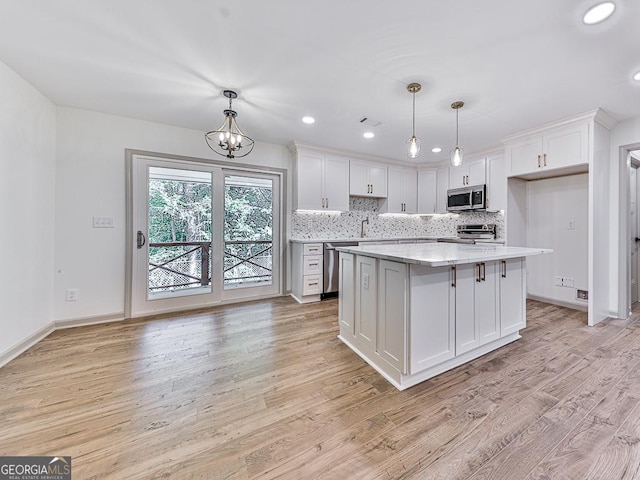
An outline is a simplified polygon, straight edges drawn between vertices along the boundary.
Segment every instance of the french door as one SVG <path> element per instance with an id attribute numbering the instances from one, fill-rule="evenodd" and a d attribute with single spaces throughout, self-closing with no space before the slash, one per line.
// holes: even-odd
<path id="1" fill-rule="evenodd" d="M 214 304 L 227 301 L 281 294 L 280 230 L 281 222 L 280 193 L 280 175 L 264 172 L 231 168 L 222 165 L 133 155 L 131 164 L 132 184 L 131 192 L 132 226 L 130 313 L 132 317 Z"/>

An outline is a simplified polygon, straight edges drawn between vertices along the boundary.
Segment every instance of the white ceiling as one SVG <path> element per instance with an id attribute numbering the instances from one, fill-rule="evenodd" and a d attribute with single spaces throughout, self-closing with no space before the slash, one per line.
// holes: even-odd
<path id="1" fill-rule="evenodd" d="M 466 105 L 460 112 L 460 143 L 468 153 L 498 145 L 502 137 L 523 129 L 600 107 L 619 121 L 640 115 L 640 84 L 630 77 L 640 69 L 640 1 L 617 0 L 617 10 L 609 21 L 591 27 L 581 23 L 582 14 L 598 0 L 567 0 L 402 0 L 391 2 L 368 0 L 235 0 L 1 0 L 0 59 L 57 104 L 76 107 L 206 131 L 219 127 L 227 101 L 220 92 L 227 88 L 238 90 L 238 123 L 254 140 L 285 144 L 297 141 L 406 161 L 405 143 L 411 134 L 411 97 L 405 85 L 416 80 L 424 86 L 416 96 L 416 132 L 424 147 L 419 162 L 444 160 L 455 141 L 455 114 L 449 104 L 462 99 Z M 362 116 L 382 122 L 371 141 L 363 138 Z M 299 118 L 311 114 L 318 120 L 314 126 L 303 125 Z M 429 151 L 434 145 L 444 148 L 439 156 Z"/>

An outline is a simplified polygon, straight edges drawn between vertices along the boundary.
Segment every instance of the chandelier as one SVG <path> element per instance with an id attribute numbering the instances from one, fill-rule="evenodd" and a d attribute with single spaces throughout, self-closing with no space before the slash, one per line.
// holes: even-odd
<path id="1" fill-rule="evenodd" d="M 237 112 L 232 109 L 232 100 L 237 98 L 237 92 L 230 90 L 224 90 L 223 95 L 229 99 L 229 108 L 222 111 L 225 117 L 221 125 L 216 130 L 210 131 L 205 134 L 205 138 L 208 145 L 215 153 L 230 158 L 243 157 L 249 154 L 252 150 L 254 146 L 254 142 L 251 138 L 244 134 L 236 122 Z"/>

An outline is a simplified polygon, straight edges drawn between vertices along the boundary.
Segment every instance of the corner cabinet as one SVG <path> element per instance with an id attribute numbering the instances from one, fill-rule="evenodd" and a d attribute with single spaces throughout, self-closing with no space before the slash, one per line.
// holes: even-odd
<path id="1" fill-rule="evenodd" d="M 417 191 L 418 187 L 417 182 L 417 170 L 409 168 L 389 167 L 387 174 L 388 181 L 387 196 L 381 204 L 380 209 L 380 213 L 399 213 L 416 214 L 418 198 Z"/>
<path id="2" fill-rule="evenodd" d="M 387 167 L 384 165 L 380 165 L 363 161 L 351 160 L 349 164 L 349 194 L 353 196 L 380 198 L 387 198 Z"/>
<path id="3" fill-rule="evenodd" d="M 349 160 L 346 158 L 298 148 L 296 152 L 296 156 L 294 180 L 294 210 L 343 211 L 349 211 Z"/>

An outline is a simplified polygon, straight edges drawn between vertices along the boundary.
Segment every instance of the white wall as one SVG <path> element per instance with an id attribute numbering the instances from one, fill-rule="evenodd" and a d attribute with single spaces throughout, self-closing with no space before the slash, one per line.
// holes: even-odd
<path id="1" fill-rule="evenodd" d="M 611 165 L 610 188 L 610 220 L 611 224 L 610 233 L 610 269 L 609 284 L 610 310 L 623 319 L 626 315 L 626 305 L 622 304 L 620 293 L 623 284 L 621 280 L 626 274 L 626 270 L 619 260 L 621 252 L 620 246 L 621 240 L 620 207 L 621 178 L 626 178 L 626 169 L 621 168 L 623 164 L 620 157 L 620 147 L 640 143 L 640 116 L 618 123 L 611 132 L 611 146 L 610 155 Z"/>
<path id="2" fill-rule="evenodd" d="M 586 302 L 576 299 L 576 288 L 588 290 L 588 173 L 527 182 L 527 245 L 554 249 L 553 254 L 527 258 L 527 270 L 528 293 L 535 296 L 586 307 Z M 554 276 L 574 278 L 574 288 L 555 286 Z M 575 229 L 569 229 L 569 221 L 574 221 Z"/>
<path id="3" fill-rule="evenodd" d="M 0 62 L 0 203 L 2 210 L 2 232 L 0 243 L 2 255 L 2 273 L 0 283 L 0 358 L 19 344 L 48 326 L 53 318 L 54 205 L 55 169 L 55 133 L 56 107 L 45 97 L 22 79 L 4 64 Z"/>
<path id="4" fill-rule="evenodd" d="M 71 108 L 59 107 L 57 126 L 56 228 L 54 314 L 56 320 L 69 320 L 95 317 L 122 318 L 124 310 L 125 255 L 125 148 L 217 160 L 228 160 L 213 153 L 205 143 L 204 132 Z M 244 163 L 288 169 L 288 183 L 291 183 L 291 155 L 285 146 L 257 143 L 250 156 L 238 160 Z M 114 218 L 114 229 L 92 229 L 93 216 L 108 216 Z M 65 291 L 69 288 L 79 288 L 78 302 L 65 302 Z M 291 212 L 291 192 L 289 187 L 287 211 Z"/>

